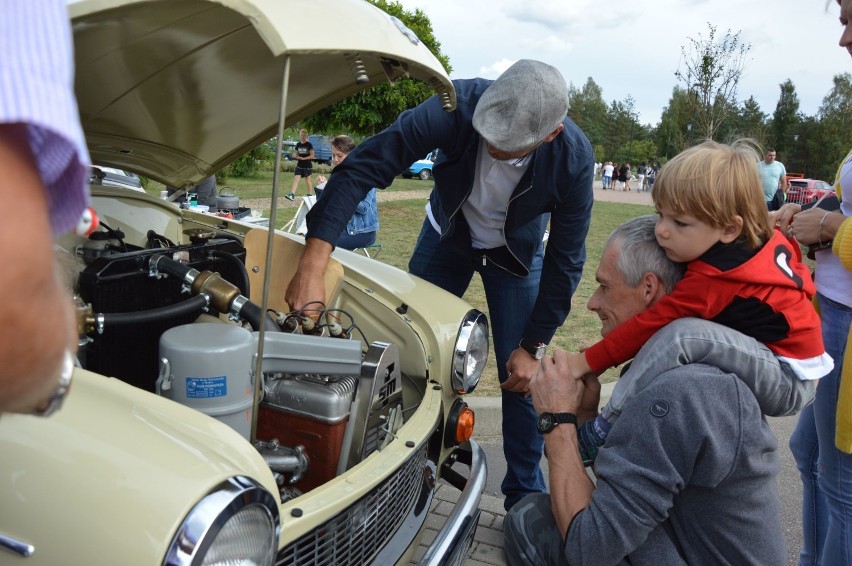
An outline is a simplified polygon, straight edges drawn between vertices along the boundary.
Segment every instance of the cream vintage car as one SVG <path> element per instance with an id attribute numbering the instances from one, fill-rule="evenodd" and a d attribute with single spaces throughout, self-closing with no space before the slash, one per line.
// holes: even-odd
<path id="1" fill-rule="evenodd" d="M 0 565 L 309 564 L 462 563 L 477 525 L 486 471 L 483 451 L 470 439 L 474 416 L 462 398 L 476 386 L 487 354 L 487 320 L 461 300 L 402 271 L 350 252 L 336 251 L 326 277 L 328 297 L 318 324 L 288 308 L 282 296 L 305 242 L 299 237 L 188 209 L 148 194 L 116 187 L 92 186 L 92 204 L 102 224 L 90 237 L 66 236 L 58 243 L 80 270 L 77 286 L 81 345 L 72 388 L 61 411 L 48 418 L 3 413 L 0 423 Z M 429 83 L 450 112 L 455 104 L 454 88 L 437 60 L 405 25 L 362 0 L 163 0 L 72 0 L 69 4 L 75 47 L 77 95 L 92 161 L 176 186 L 190 186 L 314 111 L 373 84 L 407 75 Z M 461 489 L 455 508 L 424 554 L 416 553 L 438 479 Z M 312 30 L 306 17 L 319 14 L 322 33 Z M 45 332 L 50 331 L 51 313 L 45 313 Z"/>

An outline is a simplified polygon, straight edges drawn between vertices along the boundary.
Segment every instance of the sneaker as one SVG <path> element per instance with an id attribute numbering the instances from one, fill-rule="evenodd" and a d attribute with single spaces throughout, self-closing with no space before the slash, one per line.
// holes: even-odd
<path id="1" fill-rule="evenodd" d="M 295 197 L 295 194 L 291 192 L 287 194 L 286 193 L 285 198 L 291 201 L 293 201 Z"/>

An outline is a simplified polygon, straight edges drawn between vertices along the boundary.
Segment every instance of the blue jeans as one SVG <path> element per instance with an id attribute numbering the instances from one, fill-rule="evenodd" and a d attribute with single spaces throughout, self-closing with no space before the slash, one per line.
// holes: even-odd
<path id="1" fill-rule="evenodd" d="M 525 326 L 531 315 L 538 294 L 543 255 L 543 245 L 539 247 L 527 277 L 515 276 L 489 263 L 485 265 L 475 261 L 470 249 L 462 249 L 453 244 L 440 242 L 439 235 L 427 218 L 424 222 L 409 264 L 410 272 L 460 297 L 465 293 L 475 272 L 479 272 L 485 290 L 499 379 L 501 383 L 507 379 L 506 364 L 511 353 L 518 347 Z M 527 494 L 547 491 L 540 465 L 543 448 L 543 439 L 536 429 L 536 415 L 530 399 L 521 394 L 501 390 L 503 446 L 507 470 L 500 489 L 506 497 L 504 504 L 507 510 Z"/>
<path id="2" fill-rule="evenodd" d="M 376 231 L 367 232 L 351 235 L 345 227 L 336 241 L 336 247 L 348 250 L 354 250 L 360 248 L 366 247 L 372 244 L 376 241 L 377 233 Z"/>
<path id="3" fill-rule="evenodd" d="M 803 482 L 803 548 L 800 554 L 799 565 L 852 565 L 852 456 L 837 449 L 835 445 L 836 412 L 845 348 L 852 318 L 852 309 L 817 294 L 821 312 L 823 339 L 827 353 L 832 356 L 835 365 L 833 371 L 819 381 L 814 403 L 803 410 L 789 443 Z"/>

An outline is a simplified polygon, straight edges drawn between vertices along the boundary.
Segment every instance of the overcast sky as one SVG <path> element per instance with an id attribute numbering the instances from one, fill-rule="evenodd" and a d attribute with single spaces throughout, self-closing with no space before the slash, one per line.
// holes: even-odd
<path id="1" fill-rule="evenodd" d="M 834 0 L 826 7 L 826 0 L 613 0 L 606 2 L 591 0 L 398 0 L 408 11 L 418 7 L 429 17 L 443 53 L 449 56 L 453 71 L 451 78 L 496 77 L 517 59 L 537 59 L 558 67 L 567 81 L 580 88 L 590 76 L 599 84 L 606 104 L 633 96 L 641 123 L 656 125 L 677 81 L 674 75 L 682 61 L 681 47 L 688 44 L 687 38 L 708 38 L 708 21 L 717 27 L 717 38 L 740 31 L 742 42 L 752 44 L 738 92 L 741 101 L 753 95 L 764 113 L 772 115 L 780 93 L 779 85 L 789 78 L 794 83 L 802 113 L 815 115 L 836 74 L 852 70 L 849 54 L 838 46 L 841 29 L 838 18 L 839 8 Z"/>

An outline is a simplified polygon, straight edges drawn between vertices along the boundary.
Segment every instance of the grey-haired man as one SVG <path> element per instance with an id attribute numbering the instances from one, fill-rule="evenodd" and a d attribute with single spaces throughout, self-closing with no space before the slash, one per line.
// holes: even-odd
<path id="1" fill-rule="evenodd" d="M 408 270 L 461 297 L 476 271 L 481 275 L 487 298 L 499 378 L 502 384 L 504 450 L 508 469 L 502 485 L 507 509 L 528 493 L 542 492 L 545 488 L 540 465 L 543 442 L 535 432 L 536 413 L 525 393 L 547 344 L 566 317 L 585 261 L 585 242 L 593 200 L 594 153 L 586 137 L 567 116 L 568 88 L 558 69 L 537 61 L 520 60 L 493 81 L 476 79 L 454 81 L 458 103 L 455 112 L 444 112 L 437 96 L 402 114 L 392 126 L 362 143 L 332 175 L 321 198 L 308 215 L 307 246 L 285 298 L 294 310 L 324 296 L 323 275 L 333 243 L 357 205 L 372 187 L 386 187 L 414 161 L 436 148 L 441 150 L 433 169 L 434 183 L 425 218 Z M 545 254 L 542 238 L 549 220 L 551 230 Z"/>
<path id="2" fill-rule="evenodd" d="M 601 387 L 595 378 L 566 379 L 560 351 L 543 360 L 542 371 L 530 386 L 548 456 L 551 494 L 531 494 L 510 510 L 504 522 L 506 556 L 508 564 L 692 564 L 780 564 L 786 561 L 776 480 L 779 467 L 776 442 L 751 388 L 759 376 L 729 373 L 716 368 L 713 360 L 729 367 L 758 368 L 760 344 L 734 331 L 707 321 L 683 318 L 664 327 L 642 349 L 633 364 L 641 364 L 680 342 L 706 347 L 706 364 L 689 364 L 659 372 L 627 401 L 595 461 L 596 485 L 588 478 L 580 454 L 586 429 L 596 416 Z M 649 307 L 671 290 L 682 274 L 655 242 L 653 216 L 633 219 L 615 231 L 606 244 L 596 276 L 600 286 L 588 304 L 601 317 L 603 334 Z M 767 397 L 765 387 L 757 386 L 758 396 Z M 801 409 L 802 398 L 789 400 Z"/>

